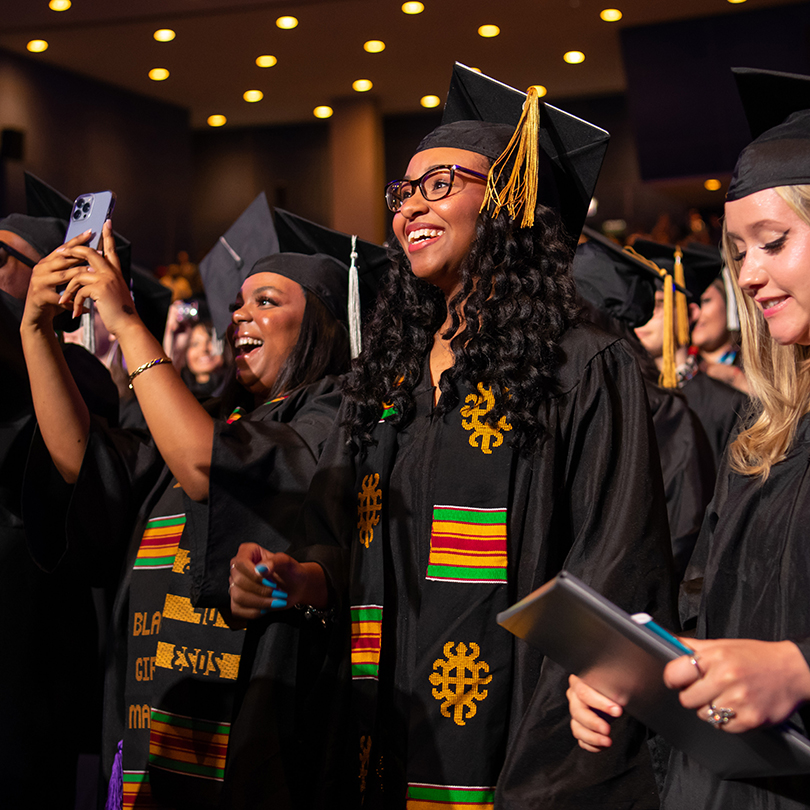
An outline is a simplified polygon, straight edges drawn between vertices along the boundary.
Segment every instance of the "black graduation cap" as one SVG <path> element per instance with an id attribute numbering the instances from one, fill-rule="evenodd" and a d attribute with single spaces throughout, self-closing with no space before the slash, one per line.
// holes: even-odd
<path id="1" fill-rule="evenodd" d="M 63 243 L 66 230 L 68 225 L 67 221 L 52 217 L 41 217 L 12 213 L 0 220 L 0 229 L 13 233 L 20 237 L 30 245 L 44 258 Z"/>
<path id="2" fill-rule="evenodd" d="M 308 254 L 328 254 L 348 267 L 351 263 L 352 245 L 352 236 L 317 224 L 280 208 L 275 208 L 276 227 L 281 251 Z M 386 248 L 358 238 L 356 246 L 360 302 L 361 310 L 366 313 L 374 306 L 378 291 L 388 271 L 389 263 Z M 340 320 L 347 322 L 345 296 L 340 305 L 340 313 L 332 311 Z"/>
<path id="3" fill-rule="evenodd" d="M 279 252 L 279 242 L 265 192 L 261 192 L 219 240 L 200 263 L 199 267 L 214 326 L 219 336 L 223 337 L 231 320 L 230 306 L 234 301 L 241 286 L 259 259 Z"/>
<path id="4" fill-rule="evenodd" d="M 681 249 L 686 291 L 694 303 L 699 303 L 704 292 L 722 271 L 722 258 L 719 248 L 699 243 L 691 243 Z M 675 246 L 638 238 L 633 244 L 634 250 L 670 273 L 674 271 L 676 250 Z"/>
<path id="5" fill-rule="evenodd" d="M 648 322 L 653 314 L 655 303 L 655 293 L 661 282 L 660 274 L 648 264 L 601 234 L 585 226 L 582 232 L 589 240 L 577 247 L 573 263 L 573 274 L 580 296 L 598 309 L 627 324 L 633 330 Z"/>
<path id="6" fill-rule="evenodd" d="M 24 175 L 27 211 L 30 216 L 41 217 L 54 217 L 65 221 L 65 233 L 74 203 L 67 197 L 36 176 L 26 171 Z M 131 259 L 131 242 L 114 230 L 115 247 L 124 277 L 129 282 Z"/>
<path id="7" fill-rule="evenodd" d="M 536 136 L 540 151 L 537 201 L 555 208 L 559 211 L 573 248 L 585 220 L 610 136 L 606 131 L 546 103 L 540 103 Z M 523 115 L 528 95 L 456 62 L 454 67 L 441 126 L 422 141 L 419 150 L 443 146 L 472 150 L 491 158 L 504 152 Z M 465 122 L 485 122 L 485 126 L 472 127 Z"/>
<path id="8" fill-rule="evenodd" d="M 162 343 L 169 309 L 172 302 L 172 291 L 158 280 L 148 269 L 132 264 L 130 268 L 131 274 L 131 289 L 137 312 L 150 332 Z"/>
<path id="9" fill-rule="evenodd" d="M 734 68 L 733 71 L 754 141 L 743 150 L 738 159 L 726 197 L 730 202 L 767 188 L 810 183 L 810 161 L 808 157 L 810 145 L 810 77 L 800 75 L 746 68 Z"/>

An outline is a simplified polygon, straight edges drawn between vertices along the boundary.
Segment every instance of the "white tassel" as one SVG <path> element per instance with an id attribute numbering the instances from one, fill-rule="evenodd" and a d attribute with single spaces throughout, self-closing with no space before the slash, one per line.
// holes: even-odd
<path id="1" fill-rule="evenodd" d="M 740 331 L 740 322 L 736 299 L 729 269 L 725 264 L 722 271 L 722 276 L 726 294 L 726 303 L 727 327 L 729 331 Z"/>
<path id="2" fill-rule="evenodd" d="M 352 235 L 352 248 L 349 272 L 348 311 L 348 316 L 351 359 L 356 358 L 362 351 L 359 281 L 357 262 L 358 255 L 356 249 L 357 235 Z"/>

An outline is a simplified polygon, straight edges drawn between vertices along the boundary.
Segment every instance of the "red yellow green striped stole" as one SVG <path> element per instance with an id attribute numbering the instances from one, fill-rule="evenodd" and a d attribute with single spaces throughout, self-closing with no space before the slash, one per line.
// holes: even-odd
<path id="1" fill-rule="evenodd" d="M 148 773 L 144 771 L 123 770 L 123 795 L 122 810 L 150 810 L 157 807 L 151 792 Z"/>
<path id="2" fill-rule="evenodd" d="M 406 809 L 411 810 L 475 810 L 492 810 L 494 803 L 494 788 L 486 787 L 451 786 L 419 783 L 409 783 L 408 787 Z"/>
<path id="3" fill-rule="evenodd" d="M 382 606 L 375 605 L 351 606 L 351 618 L 352 622 L 351 637 L 351 655 L 352 679 L 378 679 L 381 639 L 382 617 Z"/>
<path id="4" fill-rule="evenodd" d="M 215 722 L 174 714 L 153 708 L 151 712 L 151 723 L 149 753 L 150 766 L 177 773 L 191 775 L 196 777 L 222 781 L 224 775 L 226 754 L 231 724 Z"/>
<path id="5" fill-rule="evenodd" d="M 507 512 L 506 508 L 486 509 L 444 505 L 435 505 L 433 511 L 429 558 L 426 579 L 435 581 L 481 583 L 507 582 Z"/>
<path id="6" fill-rule="evenodd" d="M 173 566 L 179 543 L 186 520 L 186 514 L 175 515 L 152 518 L 147 522 L 134 566 L 135 569 L 158 569 L 169 568 Z"/>

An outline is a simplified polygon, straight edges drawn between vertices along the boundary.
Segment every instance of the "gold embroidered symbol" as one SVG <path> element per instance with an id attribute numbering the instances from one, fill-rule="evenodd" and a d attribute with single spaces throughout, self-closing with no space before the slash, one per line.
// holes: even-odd
<path id="1" fill-rule="evenodd" d="M 476 661 L 480 653 L 479 645 L 471 641 L 469 656 L 467 645 L 462 642 L 456 645 L 456 655 L 451 654 L 455 642 L 450 641 L 444 645 L 443 650 L 446 660 L 438 659 L 433 664 L 434 672 L 429 676 L 430 683 L 437 687 L 431 691 L 435 699 L 444 701 L 440 707 L 442 715 L 449 718 L 452 709 L 454 723 L 462 726 L 477 713 L 476 700 L 480 701 L 487 697 L 488 691 L 479 688 L 491 682 L 493 676 L 488 674 L 490 666 L 484 661 Z"/>
<path id="2" fill-rule="evenodd" d="M 469 439 L 471 447 L 478 447 L 477 439 L 480 438 L 480 448 L 484 454 L 491 454 L 493 448 L 499 447 L 503 442 L 503 436 L 502 431 L 510 431 L 512 427 L 504 416 L 499 420 L 496 427 L 492 427 L 484 422 L 483 418 L 493 409 L 495 402 L 491 387 L 485 387 L 479 382 L 478 387 L 479 395 L 471 393 L 465 399 L 465 406 L 461 408 L 462 426 L 467 430 L 473 432 Z"/>
<path id="3" fill-rule="evenodd" d="M 368 548 L 373 539 L 373 529 L 380 521 L 381 501 L 382 493 L 378 487 L 380 475 L 376 473 L 364 477 L 362 483 L 362 490 L 358 495 L 358 520 L 359 538 L 361 543 Z"/>
<path id="4" fill-rule="evenodd" d="M 360 762 L 360 770 L 359 774 L 360 782 L 360 792 L 363 793 L 366 788 L 366 781 L 368 774 L 371 745 L 372 740 L 370 735 L 366 736 L 362 736 L 360 740 L 360 752 L 359 756 Z"/>

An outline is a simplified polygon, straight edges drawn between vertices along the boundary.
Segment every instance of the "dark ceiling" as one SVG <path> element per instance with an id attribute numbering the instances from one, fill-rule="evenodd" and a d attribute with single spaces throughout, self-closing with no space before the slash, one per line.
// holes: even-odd
<path id="1" fill-rule="evenodd" d="M 50 11 L 47 0 L 0 0 L 0 48 L 109 82 L 114 85 L 188 108 L 193 127 L 204 127 L 209 114 L 224 114 L 232 127 L 311 120 L 313 107 L 353 94 L 352 81 L 363 78 L 374 82 L 371 92 L 384 114 L 418 111 L 420 98 L 428 93 L 444 97 L 453 60 L 464 62 L 519 88 L 538 83 L 548 87 L 548 99 L 622 92 L 626 85 L 619 40 L 620 28 L 723 14 L 745 14 L 750 10 L 794 4 L 802 0 L 750 0 L 736 4 L 720 0 L 572 0 L 424 0 L 425 11 L 412 17 L 401 12 L 402 0 L 262 0 L 75 0 L 67 12 Z M 612 4 L 624 13 L 620 22 L 602 22 L 599 11 Z M 45 39 L 50 45 L 42 54 L 27 55 L 26 43 L 33 38 Z M 300 22 L 294 30 L 280 30 L 274 23 L 279 15 L 294 15 Z M 167 43 L 156 42 L 151 34 L 160 27 L 176 30 L 176 39 Z M 582 50 L 586 58 L 581 65 L 566 65 L 562 55 L 569 50 Z M 500 26 L 500 36 L 486 40 L 476 33 L 482 23 Z M 366 54 L 362 44 L 368 39 L 384 40 L 386 47 L 382 53 Z M 155 67 L 168 68 L 171 77 L 161 83 L 149 80 L 148 71 Z M 257 68 L 255 57 L 272 53 L 279 61 L 273 68 Z M 260 89 L 265 97 L 258 103 L 245 103 L 241 94 L 248 89 Z"/>

